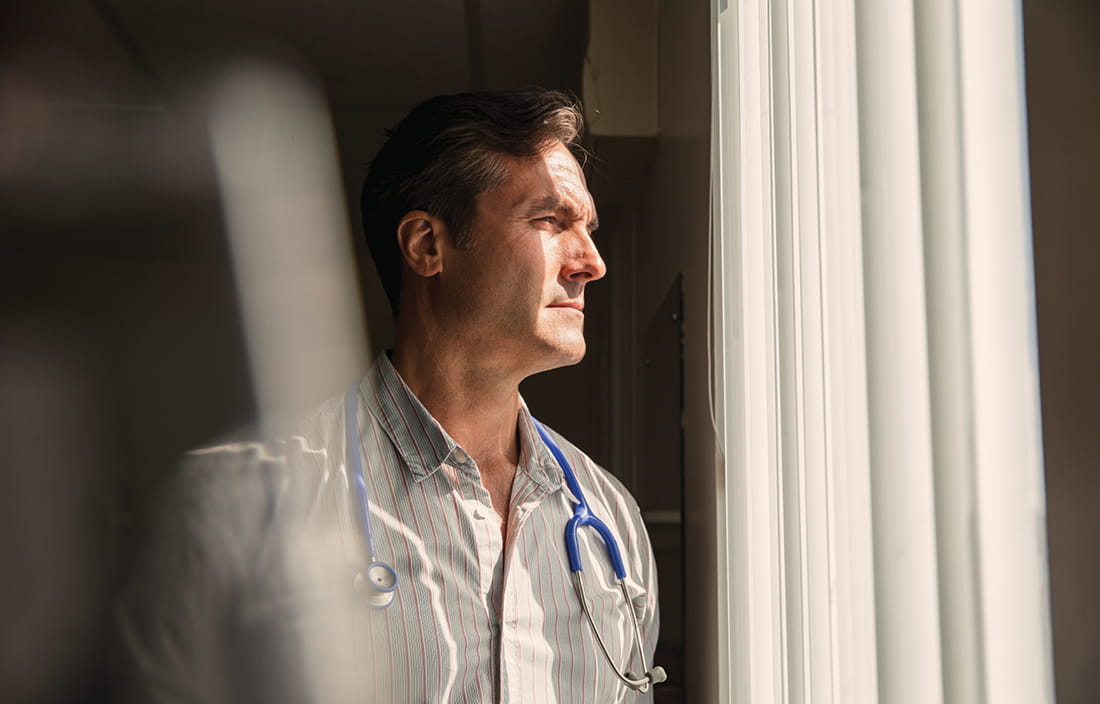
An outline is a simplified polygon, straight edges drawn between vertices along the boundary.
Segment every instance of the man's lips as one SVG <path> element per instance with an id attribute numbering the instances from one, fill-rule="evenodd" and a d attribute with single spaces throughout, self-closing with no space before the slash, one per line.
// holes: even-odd
<path id="1" fill-rule="evenodd" d="M 565 308 L 575 310 L 583 313 L 584 305 L 583 301 L 564 301 L 552 304 L 547 307 L 554 308 Z"/>

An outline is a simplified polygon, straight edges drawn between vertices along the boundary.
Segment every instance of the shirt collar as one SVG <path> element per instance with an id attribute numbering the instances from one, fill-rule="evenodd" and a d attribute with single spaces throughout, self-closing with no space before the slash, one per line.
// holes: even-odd
<path id="1" fill-rule="evenodd" d="M 564 476 L 563 471 L 554 458 L 549 449 L 538 434 L 531 415 L 525 402 L 521 397 L 521 404 L 519 420 L 520 460 L 518 471 L 527 473 L 534 481 L 548 489 L 553 490 L 564 487 Z"/>
<path id="2" fill-rule="evenodd" d="M 464 468 L 473 469 L 473 462 L 466 453 L 426 409 L 404 382 L 390 360 L 387 353 L 383 352 L 368 372 L 361 386 L 368 410 L 382 426 L 402 457 L 415 481 L 421 481 L 435 472 L 445 463 Z M 555 490 L 563 486 L 563 474 L 547 447 L 538 435 L 526 404 L 521 397 L 519 423 L 520 459 L 517 471 L 525 474 L 548 489 Z"/>

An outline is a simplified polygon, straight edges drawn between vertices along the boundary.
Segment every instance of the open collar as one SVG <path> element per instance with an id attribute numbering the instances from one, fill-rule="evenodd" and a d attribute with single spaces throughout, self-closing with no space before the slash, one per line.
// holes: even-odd
<path id="1" fill-rule="evenodd" d="M 444 463 L 472 470 L 474 465 L 470 457 L 427 410 L 403 381 L 386 353 L 381 353 L 361 384 L 367 409 L 383 428 L 393 443 L 415 481 L 421 481 L 436 472 Z M 524 473 L 537 483 L 550 490 L 555 490 L 563 486 L 563 474 L 547 447 L 538 435 L 526 404 L 521 397 L 518 426 L 520 446 L 520 458 L 517 472 Z"/>

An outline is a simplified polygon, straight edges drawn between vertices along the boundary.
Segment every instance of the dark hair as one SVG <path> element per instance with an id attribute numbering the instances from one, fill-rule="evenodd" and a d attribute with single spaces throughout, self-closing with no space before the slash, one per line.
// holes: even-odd
<path id="1" fill-rule="evenodd" d="M 361 194 L 361 210 L 366 241 L 395 316 L 398 311 L 401 282 L 401 258 L 395 231 L 403 215 L 413 210 L 423 210 L 441 219 L 454 234 L 458 247 L 470 247 L 470 230 L 475 220 L 478 195 L 499 185 L 507 175 L 500 156 L 530 157 L 557 142 L 575 150 L 584 125 L 578 99 L 567 92 L 530 87 L 516 89 L 467 93 L 434 97 L 418 105 L 388 133 L 386 142 L 371 163 Z"/>

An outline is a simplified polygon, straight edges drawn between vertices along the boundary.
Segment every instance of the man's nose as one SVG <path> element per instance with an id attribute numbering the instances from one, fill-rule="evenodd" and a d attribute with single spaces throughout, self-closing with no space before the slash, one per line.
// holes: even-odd
<path id="1" fill-rule="evenodd" d="M 606 273 L 606 265 L 599 252 L 591 235 L 586 228 L 577 228 L 573 247 L 564 264 L 564 274 L 567 279 L 577 282 L 587 282 L 596 280 L 603 277 Z"/>

